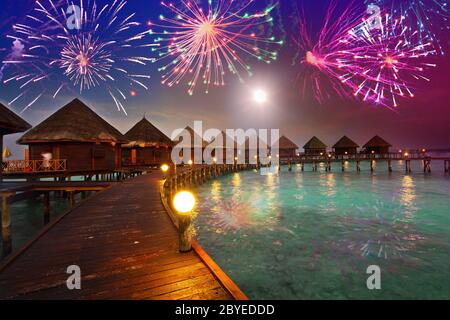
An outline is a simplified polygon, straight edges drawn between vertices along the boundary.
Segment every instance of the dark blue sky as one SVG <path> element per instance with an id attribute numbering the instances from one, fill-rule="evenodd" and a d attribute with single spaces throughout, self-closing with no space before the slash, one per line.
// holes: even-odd
<path id="1" fill-rule="evenodd" d="M 296 53 L 292 40 L 295 33 L 295 23 L 292 16 L 292 0 L 281 0 L 280 6 L 282 21 L 276 21 L 276 35 L 280 36 L 285 29 L 286 45 L 280 50 L 279 59 L 275 64 L 267 65 L 249 60 L 255 74 L 243 84 L 233 77 L 226 77 L 227 83 L 225 87 L 213 88 L 207 96 L 199 90 L 193 97 L 187 96 L 185 87 L 170 88 L 160 85 L 160 75 L 157 71 L 157 66 L 150 64 L 145 71 L 152 76 L 150 91 L 139 91 L 137 96 L 127 102 L 128 117 L 118 111 L 108 95 L 96 92 L 92 94 L 66 94 L 56 99 L 45 97 L 24 113 L 23 117 L 32 124 L 37 124 L 74 97 L 79 97 L 95 109 L 94 110 L 124 133 L 145 115 L 156 125 L 169 135 L 176 128 L 184 127 L 196 120 L 203 120 L 208 127 L 227 128 L 254 128 L 267 127 L 278 128 L 301 146 L 313 135 L 317 135 L 331 147 L 344 133 L 362 145 L 375 134 L 382 135 L 396 147 L 450 147 L 449 117 L 450 113 L 450 95 L 447 76 L 450 72 L 450 62 L 448 56 L 435 59 L 439 67 L 429 73 L 432 81 L 417 89 L 417 98 L 402 101 L 398 112 L 393 112 L 381 107 L 369 106 L 356 101 L 351 101 L 334 98 L 319 104 L 301 91 L 294 83 L 299 71 L 291 66 Z M 5 52 L 1 50 L 11 48 L 11 41 L 4 36 L 9 33 L 11 25 L 21 21 L 22 17 L 31 10 L 34 4 L 34 0 L 0 0 L 0 57 L 5 59 Z M 158 0 L 128 0 L 126 12 L 137 12 L 136 20 L 143 22 L 156 19 L 163 11 Z M 308 1 L 296 0 L 304 6 L 310 20 L 312 30 L 316 30 L 320 26 L 324 13 L 329 1 L 321 0 Z M 252 92 L 257 88 L 265 88 L 269 93 L 269 103 L 265 106 L 257 106 L 252 100 Z M 18 93 L 0 84 L 0 101 L 5 103 Z M 14 142 L 17 136 L 6 138 L 6 145 L 17 152 Z M 443 44 L 448 48 L 449 36 L 445 33 L 441 35 Z M 21 105 L 13 106 L 15 112 L 20 112 Z M 348 5 L 348 1 L 340 0 L 340 6 Z"/>

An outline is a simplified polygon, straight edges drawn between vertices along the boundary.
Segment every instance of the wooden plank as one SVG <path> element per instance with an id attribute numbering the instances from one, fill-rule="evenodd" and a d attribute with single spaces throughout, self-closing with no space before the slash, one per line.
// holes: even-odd
<path id="1" fill-rule="evenodd" d="M 25 250 L 0 270 L 0 299 L 162 299 L 181 299 L 187 297 L 194 299 L 214 298 L 233 299 L 230 294 L 195 252 L 184 254 L 178 253 L 178 234 L 160 201 L 159 194 L 160 182 L 158 173 L 143 176 L 115 185 L 84 201 L 54 224 Z M 77 265 L 81 267 L 82 290 L 68 290 L 66 286 L 67 275 L 66 270 L 69 265 Z"/>

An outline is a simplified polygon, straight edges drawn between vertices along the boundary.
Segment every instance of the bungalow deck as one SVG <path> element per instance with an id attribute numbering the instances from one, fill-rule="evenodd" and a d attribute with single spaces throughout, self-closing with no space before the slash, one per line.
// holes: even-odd
<path id="1" fill-rule="evenodd" d="M 0 266 L 0 299 L 233 299 L 233 297 L 196 252 L 182 254 L 178 252 L 178 233 L 162 205 L 159 193 L 161 185 L 159 174 L 155 173 L 138 177 L 113 186 L 78 204 L 67 214 L 52 224 L 28 246 Z M 66 272 L 69 265 L 78 265 L 81 269 L 81 290 L 69 290 L 65 284 L 69 276 Z"/>

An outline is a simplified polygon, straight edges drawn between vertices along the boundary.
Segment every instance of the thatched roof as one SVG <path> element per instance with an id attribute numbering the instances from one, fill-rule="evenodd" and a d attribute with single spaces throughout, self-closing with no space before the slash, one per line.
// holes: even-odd
<path id="1" fill-rule="evenodd" d="M 0 134 L 4 135 L 5 134 L 11 134 L 25 131 L 31 128 L 31 125 L 24 120 L 4 105 L 0 103 Z"/>
<path id="2" fill-rule="evenodd" d="M 191 147 L 200 147 L 205 148 L 208 144 L 208 142 L 204 141 L 202 137 L 198 134 L 189 126 L 188 126 L 183 130 L 185 130 L 190 133 L 191 139 Z M 179 135 L 175 137 L 174 142 L 174 144 L 183 143 L 181 132 Z M 203 145 L 196 145 L 195 141 L 202 141 L 201 144 Z"/>
<path id="3" fill-rule="evenodd" d="M 208 145 L 216 141 L 219 137 L 221 134 L 222 142 L 222 148 L 227 148 L 227 140 L 232 141 L 234 146 L 233 148 L 237 148 L 237 143 L 234 137 L 230 135 L 229 135 L 224 131 L 220 131 L 222 132 L 218 135 L 212 138 L 209 142 L 207 140 Z"/>
<path id="4" fill-rule="evenodd" d="M 60 109 L 24 135 L 18 141 L 19 144 L 26 144 L 52 142 L 105 142 L 126 143 L 127 141 L 121 133 L 98 115 L 81 101 L 77 99 L 75 99 Z"/>
<path id="5" fill-rule="evenodd" d="M 321 140 L 314 136 L 311 140 L 307 142 L 303 148 L 306 149 L 326 149 L 327 147 Z"/>
<path id="6" fill-rule="evenodd" d="M 379 136 L 377 135 L 370 140 L 364 146 L 364 148 L 368 148 L 385 147 L 391 147 L 392 145 Z"/>
<path id="7" fill-rule="evenodd" d="M 130 141 L 129 145 L 132 146 L 136 145 L 150 147 L 154 146 L 159 147 L 169 147 L 173 145 L 173 142 L 161 131 L 157 128 L 149 121 L 145 117 L 134 126 L 125 134 L 125 138 Z"/>
<path id="8" fill-rule="evenodd" d="M 298 145 L 297 145 L 291 140 L 284 135 L 280 137 L 279 142 L 279 149 L 295 149 L 295 150 L 299 149 Z"/>
<path id="9" fill-rule="evenodd" d="M 359 148 L 359 145 L 355 142 L 346 136 L 343 136 L 333 147 L 334 149 L 338 149 L 353 148 Z"/>

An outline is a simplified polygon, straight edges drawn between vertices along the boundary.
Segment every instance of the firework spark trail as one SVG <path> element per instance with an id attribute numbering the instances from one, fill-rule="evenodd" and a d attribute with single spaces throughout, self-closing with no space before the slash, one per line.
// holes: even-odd
<path id="1" fill-rule="evenodd" d="M 138 86 L 148 91 L 146 81 L 151 77 L 144 73 L 138 73 L 131 71 L 145 65 L 154 60 L 149 57 L 130 55 L 131 50 L 145 50 L 153 45 L 143 40 L 147 33 L 145 29 L 139 30 L 141 24 L 134 20 L 135 14 L 125 14 L 126 0 L 118 0 L 99 6 L 95 0 L 38 0 L 33 12 L 27 16 L 26 22 L 14 25 L 14 33 L 7 37 L 25 44 L 25 51 L 20 58 L 7 60 L 5 64 L 15 68 L 16 72 L 4 81 L 18 87 L 21 91 L 10 103 L 25 99 L 30 91 L 41 90 L 33 94 L 33 98 L 23 111 L 29 108 L 47 92 L 55 99 L 63 90 L 77 87 L 80 92 L 100 88 L 110 95 L 118 110 L 126 113 L 123 105 L 127 97 L 125 88 L 119 87 L 119 83 L 123 86 Z M 39 89 L 38 84 L 46 89 Z"/>
<path id="2" fill-rule="evenodd" d="M 415 25 L 418 31 L 426 43 L 431 42 L 436 52 L 444 55 L 444 49 L 438 33 L 450 30 L 450 25 L 449 21 L 450 17 L 450 9 L 448 0 L 366 0 L 366 4 L 376 4 L 394 16 L 404 16 L 410 26 Z"/>
<path id="3" fill-rule="evenodd" d="M 254 14 L 244 13 L 244 9 L 249 11 L 256 0 L 246 0 L 242 1 L 228 0 L 207 1 L 207 6 L 192 1 L 180 0 L 178 5 L 171 3 L 161 2 L 162 6 L 169 9 L 174 18 L 167 18 L 160 16 L 161 24 L 148 24 L 164 30 L 158 32 L 150 29 L 150 33 L 158 36 L 154 42 L 158 47 L 153 50 L 159 52 L 158 61 L 171 60 L 159 69 L 162 73 L 162 83 L 170 87 L 178 84 L 186 77 L 190 76 L 188 93 L 192 96 L 199 81 L 203 81 L 208 94 L 210 85 L 221 86 L 225 84 L 226 68 L 231 73 L 236 75 L 243 80 L 239 72 L 244 71 L 251 75 L 250 66 L 245 63 L 246 58 L 251 57 L 269 63 L 277 59 L 277 52 L 263 48 L 259 45 L 281 45 L 283 41 L 278 41 L 273 37 L 263 35 L 259 36 L 256 31 L 259 26 L 265 26 L 272 21 L 270 14 L 274 7 L 269 7 Z"/>

